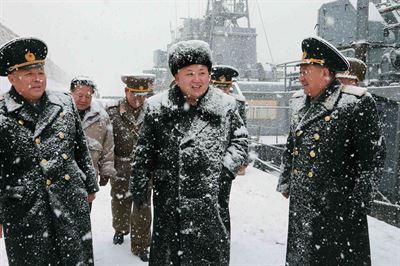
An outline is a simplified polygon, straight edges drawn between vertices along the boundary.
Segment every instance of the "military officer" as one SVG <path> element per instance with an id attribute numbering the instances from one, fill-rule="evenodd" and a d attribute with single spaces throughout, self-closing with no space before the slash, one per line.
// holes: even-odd
<path id="1" fill-rule="evenodd" d="M 232 90 L 233 78 L 238 77 L 239 73 L 235 68 L 230 66 L 224 65 L 213 65 L 211 69 L 211 82 L 215 88 L 216 87 L 220 89 L 225 93 L 234 97 L 235 98 L 239 113 L 245 125 L 246 125 L 246 119 L 245 100 L 242 95 L 235 94 L 231 94 Z M 232 179 L 220 180 L 219 204 L 221 208 L 221 217 L 224 222 L 227 229 L 230 233 L 230 223 L 229 206 L 230 190 L 231 192 Z M 243 175 L 248 164 L 246 159 L 244 165 L 243 163 L 239 169 L 238 175 L 239 174 Z"/>
<path id="2" fill-rule="evenodd" d="M 368 231 L 367 216 L 379 179 L 383 165 L 384 143 L 378 124 L 378 115 L 374 99 L 364 88 L 352 86 L 343 86 L 335 77 L 335 72 L 348 70 L 348 60 L 333 46 L 325 40 L 317 37 L 303 39 L 302 46 L 303 55 L 300 64 L 300 81 L 304 90 L 295 92 L 290 103 L 291 112 L 290 131 L 283 157 L 282 172 L 276 189 L 289 199 L 289 225 L 286 261 L 287 265 L 371 265 Z"/>
<path id="3" fill-rule="evenodd" d="M 9 265 L 94 265 L 90 222 L 89 202 L 93 201 L 98 190 L 95 173 L 77 111 L 72 99 L 68 94 L 45 90 L 47 81 L 44 65 L 48 49 L 44 42 L 35 38 L 17 38 L 0 47 L 0 76 L 7 76 L 12 86 L 0 101 L 0 171 L 0 222 L 3 226 Z"/>
<path id="4" fill-rule="evenodd" d="M 345 59 L 347 59 L 349 63 L 349 68 L 348 70 L 343 72 L 339 72 L 336 74 L 336 78 L 344 85 L 353 85 L 358 86 L 364 81 L 366 74 L 367 70 L 367 66 L 366 65 L 363 61 L 356 58 L 351 58 L 349 57 Z"/>
<path id="5" fill-rule="evenodd" d="M 112 211 L 113 221 L 113 225 L 115 232 L 113 239 L 113 244 L 122 244 L 124 240 L 124 235 L 131 233 L 131 250 L 133 254 L 139 256 L 141 260 L 148 261 L 148 247 L 150 246 L 151 236 L 150 228 L 152 219 L 151 212 L 151 183 L 147 191 L 145 204 L 140 208 L 136 206 L 132 205 L 132 198 L 129 189 L 129 179 L 131 171 L 132 154 L 135 150 L 139 132 L 141 128 L 144 116 L 143 105 L 147 97 L 153 95 L 153 84 L 156 76 L 149 74 L 134 74 L 132 75 L 124 75 L 120 78 L 125 85 L 125 98 L 120 101 L 117 105 L 109 107 L 107 111 L 112 121 L 115 146 L 114 150 L 115 158 L 115 167 L 117 171 L 116 177 L 111 179 Z"/>
<path id="6" fill-rule="evenodd" d="M 241 95 L 236 94 L 232 93 L 233 89 L 232 88 L 233 83 L 235 78 L 239 76 L 239 72 L 234 67 L 226 65 L 213 65 L 211 71 L 211 83 L 216 87 L 223 91 L 227 94 L 232 96 L 236 99 L 239 113 L 245 125 L 246 125 L 246 117 L 245 98 Z"/>

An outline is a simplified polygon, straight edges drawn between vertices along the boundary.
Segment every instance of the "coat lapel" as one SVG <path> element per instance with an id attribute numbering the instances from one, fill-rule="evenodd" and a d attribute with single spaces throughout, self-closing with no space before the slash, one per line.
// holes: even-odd
<path id="1" fill-rule="evenodd" d="M 141 110 L 137 119 L 136 119 L 134 115 L 131 111 L 127 110 L 129 109 L 128 103 L 124 100 L 120 105 L 120 107 L 119 111 L 123 119 L 130 124 L 138 128 L 143 121 L 144 117 L 144 112 L 145 111 Z"/>
<path id="2" fill-rule="evenodd" d="M 16 115 L 16 119 L 18 119 L 18 123 L 21 119 L 21 123 L 26 121 L 31 122 L 33 123 L 35 120 L 32 116 L 27 110 L 28 109 L 24 108 L 24 104 L 22 103 L 17 102 L 13 97 L 12 98 L 9 92 L 4 97 L 6 108 L 8 113 L 12 113 L 15 112 L 17 116 Z"/>
<path id="3" fill-rule="evenodd" d="M 317 102 L 311 105 L 301 118 L 301 110 L 304 110 L 306 103 L 304 100 L 303 106 L 299 110 L 300 121 L 295 130 L 301 130 L 307 127 L 308 125 L 324 116 L 325 116 L 331 113 L 336 104 L 339 99 L 341 91 L 339 85 L 333 83 L 332 88 L 328 88 L 327 90 Z"/>
<path id="4" fill-rule="evenodd" d="M 35 129 L 34 134 L 34 138 L 35 138 L 41 134 L 46 127 L 50 124 L 52 124 L 53 120 L 57 117 L 59 113 L 62 109 L 62 104 L 56 96 L 51 94 L 48 94 L 48 101 L 47 105 L 39 116 Z"/>
<path id="5" fill-rule="evenodd" d="M 191 121 L 189 129 L 181 123 L 175 123 L 174 127 L 183 137 L 181 141 L 181 145 L 185 145 L 195 139 L 197 135 L 201 133 L 205 127 L 210 123 L 202 117 L 209 112 L 211 102 L 214 97 L 213 92 L 209 87 L 209 89 L 201 100 L 195 112 L 193 112 L 194 116 L 192 121 Z M 185 115 L 185 110 L 184 106 L 185 102 L 183 97 L 180 91 L 180 89 L 177 85 L 172 88 L 169 94 L 169 98 L 171 106 L 177 106 L 177 108 L 172 111 L 174 115 L 180 116 L 182 113 L 182 119 Z M 182 120 L 179 122 L 183 122 Z"/>

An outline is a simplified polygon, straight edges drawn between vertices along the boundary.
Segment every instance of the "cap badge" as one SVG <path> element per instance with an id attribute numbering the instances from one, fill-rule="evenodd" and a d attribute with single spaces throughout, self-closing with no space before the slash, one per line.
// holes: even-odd
<path id="1" fill-rule="evenodd" d="M 144 87 L 143 86 L 139 86 L 139 90 L 142 90 L 140 91 L 144 90 Z"/>
<path id="2" fill-rule="evenodd" d="M 219 77 L 219 81 L 222 82 L 226 82 L 226 79 L 224 75 L 222 75 Z"/>
<path id="3" fill-rule="evenodd" d="M 36 60 L 34 59 L 36 59 L 34 54 L 30 52 L 28 52 L 25 54 L 25 58 L 27 62 L 31 62 Z"/>

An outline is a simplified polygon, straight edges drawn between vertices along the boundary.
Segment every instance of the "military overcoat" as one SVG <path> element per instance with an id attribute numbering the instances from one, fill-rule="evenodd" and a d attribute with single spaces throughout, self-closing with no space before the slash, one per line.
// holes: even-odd
<path id="1" fill-rule="evenodd" d="M 93 265 L 92 238 L 89 211 L 89 206 L 87 199 L 88 194 L 98 191 L 94 170 L 85 139 L 79 116 L 70 96 L 62 93 L 50 92 L 45 93 L 42 100 L 43 110 L 36 116 L 32 111 L 32 107 L 16 95 L 15 89 L 11 89 L 0 102 L 0 159 L 1 167 L 0 190 L 0 221 L 3 225 L 6 249 L 10 265 L 18 266 L 23 265 Z"/>
<path id="2" fill-rule="evenodd" d="M 301 90 L 293 95 L 290 105 L 292 111 L 290 129 L 286 149 L 283 156 L 282 172 L 279 180 L 278 191 L 289 193 L 290 198 L 289 223 L 286 265 L 370 265 L 370 251 L 368 234 L 367 213 L 372 200 L 372 196 L 379 180 L 384 158 L 384 142 L 380 131 L 378 114 L 374 100 L 364 87 L 342 86 L 335 79 L 314 103 Z"/>
<path id="3" fill-rule="evenodd" d="M 153 186 L 154 221 L 152 242 L 150 252 L 150 265 L 164 266 L 171 265 L 228 265 L 227 250 L 229 255 L 229 242 L 228 233 L 221 219 L 218 203 L 219 183 L 221 176 L 228 174 L 232 179 L 244 160 L 247 149 L 247 132 L 237 110 L 235 99 L 214 88 L 210 87 L 196 107 L 192 107 L 186 104 L 179 87 L 175 86 L 168 91 L 149 98 L 143 125 L 138 142 L 131 177 L 131 187 L 135 204 L 143 199 L 151 173 L 154 173 Z"/>

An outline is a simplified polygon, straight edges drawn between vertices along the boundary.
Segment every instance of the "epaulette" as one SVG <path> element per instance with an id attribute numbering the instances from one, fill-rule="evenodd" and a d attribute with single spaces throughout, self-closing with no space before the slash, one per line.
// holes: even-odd
<path id="1" fill-rule="evenodd" d="M 108 104 L 101 104 L 103 105 L 105 110 L 110 110 L 114 108 L 118 108 L 119 104 L 120 104 L 119 101 L 115 101 L 117 102 L 113 102 Z"/>
<path id="2" fill-rule="evenodd" d="M 292 98 L 304 97 L 303 96 L 305 95 L 303 90 L 302 89 L 300 90 L 295 91 L 293 95 L 292 94 Z"/>
<path id="3" fill-rule="evenodd" d="M 367 88 L 360 87 L 351 85 L 343 85 L 341 89 L 341 91 L 345 93 L 354 95 L 360 97 L 366 94 L 367 92 Z"/>

